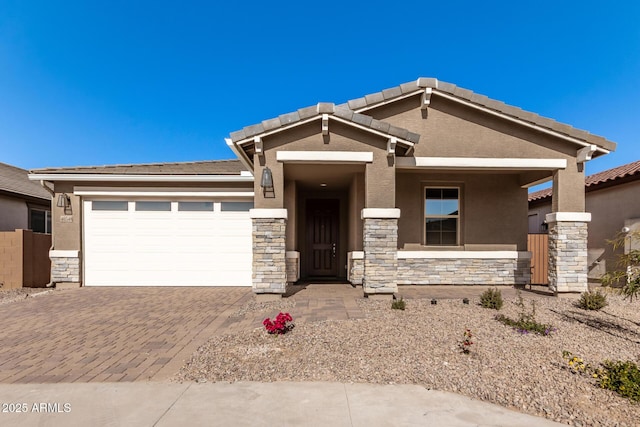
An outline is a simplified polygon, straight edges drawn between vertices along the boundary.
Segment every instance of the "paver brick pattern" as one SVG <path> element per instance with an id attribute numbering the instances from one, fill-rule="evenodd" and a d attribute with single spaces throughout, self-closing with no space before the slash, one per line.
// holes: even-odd
<path id="1" fill-rule="evenodd" d="M 205 288 L 165 287 L 111 287 L 107 288 L 84 288 L 54 292 L 50 294 L 0 306 L 0 383 L 103 382 L 165 380 L 173 376 L 196 349 L 214 335 L 261 327 L 262 320 L 278 313 L 251 313 L 238 317 L 232 315 L 254 298 L 250 287 Z M 356 301 L 363 298 L 362 288 L 344 284 L 309 284 L 292 288 L 296 307 L 290 310 L 296 323 L 364 318 Z M 406 298 L 448 298 L 477 297 L 487 287 L 415 286 L 401 286 L 398 291 Z M 511 288 L 502 288 L 505 298 L 516 293 Z"/>

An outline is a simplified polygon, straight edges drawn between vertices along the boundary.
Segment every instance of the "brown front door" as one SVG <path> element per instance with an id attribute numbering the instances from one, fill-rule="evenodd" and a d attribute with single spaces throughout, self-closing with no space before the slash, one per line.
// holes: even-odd
<path id="1" fill-rule="evenodd" d="M 339 222 L 339 200 L 335 199 L 309 199 L 306 206 L 307 218 L 307 263 L 309 276 L 337 276 L 337 266 L 338 242 L 339 234 L 338 230 Z"/>

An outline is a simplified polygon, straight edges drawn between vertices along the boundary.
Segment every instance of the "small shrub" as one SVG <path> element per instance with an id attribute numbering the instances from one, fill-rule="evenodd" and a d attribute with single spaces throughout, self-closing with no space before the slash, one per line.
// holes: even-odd
<path id="1" fill-rule="evenodd" d="M 629 361 L 606 361 L 602 364 L 604 368 L 597 371 L 600 387 L 614 391 L 623 396 L 635 401 L 640 402 L 640 371 L 636 363 Z"/>
<path id="2" fill-rule="evenodd" d="M 401 310 L 403 310 L 404 311 L 406 307 L 406 304 L 402 297 L 399 298 L 401 299 L 394 299 L 391 306 L 392 309 Z"/>
<path id="3" fill-rule="evenodd" d="M 480 302 L 482 307 L 487 308 L 498 310 L 503 306 L 503 301 L 501 291 L 496 288 L 491 288 L 483 292 L 480 298 Z"/>
<path id="4" fill-rule="evenodd" d="M 577 303 L 578 307 L 587 310 L 599 310 L 608 305 L 606 295 L 597 290 L 593 292 L 589 291 L 582 293 L 580 298 Z"/>
<path id="5" fill-rule="evenodd" d="M 460 342 L 459 346 L 463 354 L 469 354 L 471 351 L 471 346 L 473 343 L 473 341 L 471 341 L 473 337 L 472 331 L 470 329 L 466 329 L 463 336 L 463 340 Z"/>
<path id="6" fill-rule="evenodd" d="M 280 312 L 274 320 L 267 318 L 262 322 L 265 328 L 269 334 L 284 334 L 292 329 L 293 329 L 294 325 L 288 323 L 293 321 L 291 314 L 285 313 Z"/>
<path id="7" fill-rule="evenodd" d="M 575 373 L 591 373 L 593 370 L 589 364 L 585 363 L 583 359 L 577 356 L 575 356 L 570 352 L 565 350 L 563 353 L 563 357 L 567 362 L 569 368 Z"/>
<path id="8" fill-rule="evenodd" d="M 556 330 L 551 325 L 539 323 L 535 318 L 536 312 L 536 307 L 534 299 L 531 302 L 531 310 L 529 313 L 526 309 L 520 292 L 518 292 L 518 302 L 515 304 L 520 307 L 520 312 L 517 320 L 512 319 L 503 315 L 496 315 L 495 319 L 508 326 L 512 327 L 522 334 L 527 334 L 531 332 L 540 335 L 546 336 Z"/>

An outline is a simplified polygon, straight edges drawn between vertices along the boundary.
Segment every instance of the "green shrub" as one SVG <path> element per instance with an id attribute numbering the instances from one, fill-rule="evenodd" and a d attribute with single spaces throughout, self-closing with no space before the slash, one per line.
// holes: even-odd
<path id="1" fill-rule="evenodd" d="M 501 291 L 496 288 L 491 288 L 483 292 L 480 298 L 480 302 L 482 307 L 487 308 L 498 310 L 503 306 L 503 301 Z"/>
<path id="2" fill-rule="evenodd" d="M 405 302 L 401 296 L 400 299 L 394 299 L 391 306 L 392 309 L 403 310 L 405 310 L 406 306 Z"/>
<path id="3" fill-rule="evenodd" d="M 580 298 L 577 303 L 578 307 L 587 310 L 599 310 L 608 305 L 606 295 L 602 293 L 598 290 L 593 292 L 589 291 L 582 293 Z"/>
<path id="4" fill-rule="evenodd" d="M 614 391 L 623 396 L 635 401 L 640 402 L 640 371 L 636 363 L 629 361 L 620 361 L 614 362 L 610 361 L 606 361 L 602 364 L 604 369 L 598 371 L 597 375 L 601 387 L 607 389 Z"/>
<path id="5" fill-rule="evenodd" d="M 521 309 L 517 320 L 512 319 L 503 315 L 496 315 L 495 319 L 500 322 L 515 329 L 522 334 L 527 334 L 531 332 L 537 334 L 547 336 L 556 329 L 551 325 L 539 323 L 536 319 L 536 307 L 535 300 L 531 300 L 531 311 L 527 312 L 525 308 L 523 298 L 518 290 L 518 300 L 515 304 Z"/>

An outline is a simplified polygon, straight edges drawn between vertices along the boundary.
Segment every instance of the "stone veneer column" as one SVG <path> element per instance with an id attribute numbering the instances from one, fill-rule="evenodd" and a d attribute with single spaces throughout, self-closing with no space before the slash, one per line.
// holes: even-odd
<path id="1" fill-rule="evenodd" d="M 549 289 L 555 293 L 583 292 L 588 290 L 587 276 L 588 272 L 587 249 L 588 223 L 591 219 L 591 214 L 583 212 L 556 212 L 546 215 L 549 237 Z"/>
<path id="2" fill-rule="evenodd" d="M 80 251 L 76 250 L 50 250 L 49 255 L 51 262 L 51 283 L 57 284 L 57 287 L 78 287 L 81 285 L 80 276 Z"/>
<path id="3" fill-rule="evenodd" d="M 287 279 L 286 268 L 286 253 L 285 248 L 287 213 L 287 209 L 250 209 L 250 215 L 252 222 L 253 257 L 252 266 L 252 289 L 255 294 L 274 294 L 279 297 L 286 292 L 286 283 Z"/>
<path id="4" fill-rule="evenodd" d="M 397 255 L 398 218 L 400 217 L 400 209 L 392 208 L 383 209 L 365 208 L 362 212 L 361 217 L 363 221 L 363 241 L 364 263 L 363 290 L 366 295 L 375 294 L 392 294 L 397 292 L 397 270 L 398 266 Z"/>

